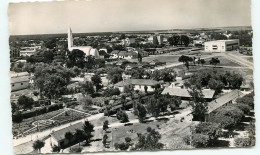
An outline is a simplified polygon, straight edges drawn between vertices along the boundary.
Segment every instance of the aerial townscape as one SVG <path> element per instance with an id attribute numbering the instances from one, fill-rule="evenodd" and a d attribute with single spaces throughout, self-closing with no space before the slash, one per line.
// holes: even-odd
<path id="1" fill-rule="evenodd" d="M 253 31 L 251 26 L 236 26 L 207 28 L 152 30 L 134 31 L 98 32 L 74 33 L 72 25 L 66 32 L 54 34 L 28 35 L 10 35 L 9 41 L 10 49 L 10 61 L 11 93 L 10 100 L 12 115 L 13 148 L 15 154 L 58 153 L 75 153 L 121 151 L 144 151 L 207 148 L 223 148 L 250 147 L 255 145 L 255 123 L 252 42 Z"/>

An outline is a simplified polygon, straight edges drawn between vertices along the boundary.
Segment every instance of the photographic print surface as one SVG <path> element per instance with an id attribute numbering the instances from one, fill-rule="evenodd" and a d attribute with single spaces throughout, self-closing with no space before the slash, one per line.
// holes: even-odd
<path id="1" fill-rule="evenodd" d="M 189 149 L 202 149 L 252 147 L 255 143 L 254 87 L 253 78 L 253 54 L 252 43 L 253 31 L 251 25 L 251 0 L 246 0 L 92 0 L 88 1 L 67 1 L 10 3 L 8 11 L 9 22 L 10 68 L 10 100 L 12 116 L 13 149 L 15 154 L 61 153 L 77 153 L 123 151 L 149 151 Z"/>

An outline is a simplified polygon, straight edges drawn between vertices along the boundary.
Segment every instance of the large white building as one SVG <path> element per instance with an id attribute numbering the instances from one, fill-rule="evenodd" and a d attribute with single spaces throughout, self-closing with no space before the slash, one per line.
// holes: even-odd
<path id="1" fill-rule="evenodd" d="M 224 52 L 238 49 L 239 45 L 239 40 L 237 39 L 233 39 L 235 40 L 221 40 L 209 41 L 204 43 L 205 52 Z"/>
<path id="2" fill-rule="evenodd" d="M 99 58 L 99 53 L 97 49 L 93 48 L 90 46 L 74 46 L 73 44 L 73 40 L 72 31 L 70 27 L 68 30 L 68 41 L 67 39 L 68 43 L 68 47 L 69 51 L 71 51 L 75 49 L 77 49 L 83 51 L 86 55 L 87 56 L 91 55 L 95 57 L 95 58 Z"/>

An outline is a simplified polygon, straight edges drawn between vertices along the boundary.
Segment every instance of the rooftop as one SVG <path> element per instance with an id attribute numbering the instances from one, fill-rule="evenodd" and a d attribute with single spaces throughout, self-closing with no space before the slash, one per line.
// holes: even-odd
<path id="1" fill-rule="evenodd" d="M 11 84 L 14 83 L 27 82 L 29 82 L 29 78 L 27 77 L 12 77 L 11 80 Z"/>
<path id="2" fill-rule="evenodd" d="M 208 113 L 210 113 L 218 108 L 222 106 L 230 101 L 235 99 L 241 95 L 243 94 L 238 90 L 234 90 L 230 92 L 212 101 L 208 103 Z"/>
<path id="3" fill-rule="evenodd" d="M 168 94 L 174 96 L 183 97 L 187 97 L 187 98 L 191 97 L 189 93 L 188 89 L 176 88 L 165 88 L 162 93 L 163 94 Z M 203 94 L 205 99 L 209 99 L 213 98 L 214 94 L 215 94 L 215 90 L 207 89 L 203 89 L 202 91 L 202 95 Z"/>
<path id="4" fill-rule="evenodd" d="M 240 39 L 230 39 L 228 40 L 219 40 L 207 41 L 208 42 L 223 42 L 236 41 Z"/>
<path id="5" fill-rule="evenodd" d="M 148 79 L 129 79 L 127 80 L 121 81 L 115 84 L 115 86 L 119 86 L 118 87 L 131 84 L 136 85 L 140 85 L 153 86 L 157 84 L 159 84 L 159 82 L 154 80 Z"/>
<path id="6" fill-rule="evenodd" d="M 65 133 L 68 132 L 75 133 L 77 129 L 82 129 L 83 125 L 83 124 L 84 123 L 81 122 L 77 123 L 62 129 L 54 132 L 52 134 L 51 132 L 51 137 L 52 137 L 58 141 L 65 139 Z"/>

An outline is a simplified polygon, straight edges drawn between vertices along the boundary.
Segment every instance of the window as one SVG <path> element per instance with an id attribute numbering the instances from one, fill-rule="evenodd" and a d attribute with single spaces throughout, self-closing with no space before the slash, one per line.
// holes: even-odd
<path id="1" fill-rule="evenodd" d="M 141 88 L 141 85 L 139 85 L 139 88 Z"/>
<path id="2" fill-rule="evenodd" d="M 13 87 L 16 85 L 12 84 L 12 88 Z"/>
<path id="3" fill-rule="evenodd" d="M 23 85 L 23 83 L 20 84 Z"/>

